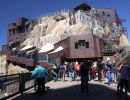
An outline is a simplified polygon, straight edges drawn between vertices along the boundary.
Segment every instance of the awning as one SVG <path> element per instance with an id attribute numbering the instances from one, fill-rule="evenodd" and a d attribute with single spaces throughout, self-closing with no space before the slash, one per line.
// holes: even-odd
<path id="1" fill-rule="evenodd" d="M 21 51 L 26 50 L 31 48 L 35 46 L 26 46 L 24 47 L 19 51 Z"/>
<path id="2" fill-rule="evenodd" d="M 27 51 L 27 54 L 33 53 L 37 50 L 34 49 L 34 50 Z"/>
<path id="3" fill-rule="evenodd" d="M 15 42 L 10 42 L 9 45 L 13 44 Z"/>
<path id="4" fill-rule="evenodd" d="M 44 46 L 43 46 L 39 52 L 40 53 L 47 52 L 53 49 L 54 49 L 54 45 L 49 43 L 48 43 Z"/>
<path id="5" fill-rule="evenodd" d="M 12 48 L 12 51 L 16 50 L 16 48 Z"/>
<path id="6" fill-rule="evenodd" d="M 59 46 L 58 48 L 48 54 L 54 53 L 60 51 L 64 49 L 62 46 Z"/>

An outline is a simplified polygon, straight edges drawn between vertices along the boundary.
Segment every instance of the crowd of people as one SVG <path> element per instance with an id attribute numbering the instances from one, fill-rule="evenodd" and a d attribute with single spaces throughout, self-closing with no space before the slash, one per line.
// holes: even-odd
<path id="1" fill-rule="evenodd" d="M 81 81 L 81 93 L 89 94 L 88 93 L 88 81 L 94 80 L 95 81 L 104 82 L 104 79 L 107 79 L 107 84 L 110 85 L 114 83 L 118 84 L 117 85 L 117 92 L 118 92 L 122 93 L 127 94 L 128 90 L 130 74 L 130 68 L 126 62 L 124 62 L 117 68 L 119 69 L 115 68 L 115 64 L 116 64 L 113 60 L 112 64 L 109 58 L 106 63 L 102 63 L 102 60 L 100 59 L 96 60 L 98 61 L 84 60 L 78 64 L 77 60 L 76 62 L 65 62 L 58 65 L 57 64 L 53 64 L 51 71 L 51 74 L 53 77 L 54 82 L 59 81 L 65 81 L 69 78 L 70 81 Z M 125 90 L 125 92 L 123 92 L 123 87 Z M 48 75 L 47 73 L 45 77 Z M 43 89 L 44 91 L 46 90 L 44 89 Z M 34 76 L 33 74 L 32 76 Z M 45 84 L 45 81 L 44 82 Z"/>

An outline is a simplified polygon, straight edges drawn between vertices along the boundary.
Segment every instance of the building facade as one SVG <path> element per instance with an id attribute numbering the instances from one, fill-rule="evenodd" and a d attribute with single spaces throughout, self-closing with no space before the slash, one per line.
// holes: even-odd
<path id="1" fill-rule="evenodd" d="M 40 63 L 44 66 L 48 66 L 54 63 L 60 62 L 62 60 L 66 61 L 65 60 L 69 61 L 73 60 L 92 59 L 96 59 L 101 58 L 106 54 L 114 54 L 117 50 L 118 49 L 114 47 L 116 46 L 120 47 L 120 36 L 124 35 L 127 37 L 124 31 L 121 31 L 124 29 L 122 23 L 115 10 L 108 8 L 94 8 L 89 5 L 85 3 L 84 3 L 77 6 L 70 11 L 71 10 L 64 10 L 57 12 L 56 13 L 44 16 L 31 20 L 28 19 L 23 17 L 16 19 L 16 23 L 12 23 L 8 25 L 8 33 L 6 49 L 7 49 L 7 61 L 15 63 L 33 67 L 36 63 Z M 48 43 L 52 45 L 48 45 L 48 44 Z"/>

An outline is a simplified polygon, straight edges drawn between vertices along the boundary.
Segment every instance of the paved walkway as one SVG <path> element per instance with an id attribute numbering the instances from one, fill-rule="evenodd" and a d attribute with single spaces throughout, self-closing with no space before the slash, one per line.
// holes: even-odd
<path id="1" fill-rule="evenodd" d="M 22 95 L 16 97 L 10 100 L 124 100 L 124 96 L 122 99 L 118 96 L 117 96 L 116 92 L 116 88 L 113 86 L 109 86 L 106 84 L 100 83 L 96 81 L 93 81 L 89 82 L 89 93 L 88 97 L 87 95 L 80 94 L 80 82 L 75 81 L 71 82 L 69 81 L 63 82 L 61 81 L 55 82 L 52 81 L 46 84 L 47 89 L 45 94 L 36 94 L 33 89 L 27 92 Z M 129 97 L 128 95 L 127 100 L 130 100 L 130 96 Z"/>

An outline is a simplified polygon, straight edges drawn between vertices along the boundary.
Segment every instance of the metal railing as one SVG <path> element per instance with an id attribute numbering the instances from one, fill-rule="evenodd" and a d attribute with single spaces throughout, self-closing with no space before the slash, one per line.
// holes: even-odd
<path id="1" fill-rule="evenodd" d="M 0 100 L 2 99 L 5 100 L 18 94 L 22 94 L 26 91 L 34 87 L 35 83 L 35 81 L 31 76 L 32 72 L 27 72 L 29 73 L 22 73 L 10 75 L 0 76 Z M 46 78 L 46 83 L 52 80 L 51 70 L 48 70 L 49 75 L 47 79 Z"/>
<path id="2" fill-rule="evenodd" d="M 11 97 L 15 95 L 21 93 L 19 94 L 23 94 L 23 92 L 33 87 L 34 85 L 34 79 L 31 78 L 31 73 L 22 73 L 18 74 L 10 75 L 0 76 L 0 99 L 6 99 Z"/>
<path id="3" fill-rule="evenodd" d="M 108 54 L 111 53 L 109 54 L 113 53 L 112 54 L 118 51 L 116 49 L 108 48 L 103 48 L 102 51 L 103 54 Z"/>
<path id="4" fill-rule="evenodd" d="M 118 55 L 118 57 L 115 67 L 116 67 L 123 62 L 126 58 L 130 56 L 130 51 L 123 51 L 122 53 Z"/>

